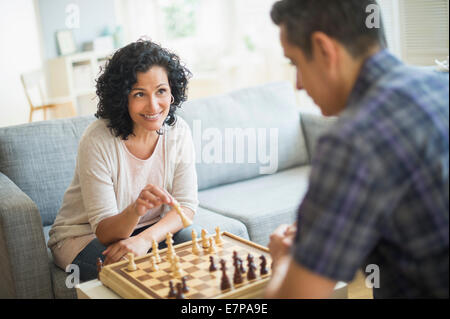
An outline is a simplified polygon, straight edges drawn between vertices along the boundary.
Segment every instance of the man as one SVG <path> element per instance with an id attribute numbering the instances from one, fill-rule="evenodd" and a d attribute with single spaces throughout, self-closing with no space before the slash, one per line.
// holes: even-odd
<path id="1" fill-rule="evenodd" d="M 406 66 L 387 51 L 383 28 L 367 28 L 366 23 L 371 12 L 365 9 L 377 2 L 368 0 L 282 0 L 275 4 L 271 13 L 272 20 L 280 27 L 280 36 L 285 55 L 297 69 L 297 88 L 306 90 L 326 116 L 339 115 L 337 123 L 319 139 L 313 159 L 308 192 L 299 208 L 296 226 L 281 225 L 272 235 L 269 246 L 274 262 L 273 275 L 265 294 L 269 298 L 330 298 L 337 281 L 351 282 L 359 267 L 363 270 L 370 269 L 374 298 L 448 298 L 449 292 L 449 81 L 447 76 Z"/>

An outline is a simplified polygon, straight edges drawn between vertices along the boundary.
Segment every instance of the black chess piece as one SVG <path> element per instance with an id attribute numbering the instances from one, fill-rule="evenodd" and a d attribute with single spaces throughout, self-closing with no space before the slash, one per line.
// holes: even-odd
<path id="1" fill-rule="evenodd" d="M 181 278 L 182 284 L 182 291 L 185 293 L 189 292 L 189 287 L 187 285 L 186 280 L 187 282 L 187 277 L 185 276 Z"/>
<path id="2" fill-rule="evenodd" d="M 235 264 L 235 270 L 233 280 L 234 284 L 239 284 L 243 282 L 243 278 L 241 272 L 239 268 L 239 262 L 238 260 Z"/>
<path id="3" fill-rule="evenodd" d="M 175 297 L 176 295 L 176 294 L 173 283 L 172 281 L 169 281 L 169 289 L 170 287 L 168 297 L 171 298 Z"/>
<path id="4" fill-rule="evenodd" d="M 241 258 L 237 258 L 237 262 L 239 265 L 240 272 L 242 273 L 242 274 L 246 272 L 246 270 L 243 264 L 243 260 Z"/>
<path id="5" fill-rule="evenodd" d="M 253 261 L 253 256 L 252 258 L 248 258 L 248 266 L 247 279 L 250 280 L 256 279 L 256 272 L 255 274 L 256 267 Z"/>
<path id="6" fill-rule="evenodd" d="M 261 261 L 260 266 L 260 275 L 266 275 L 268 272 L 267 268 L 267 264 L 266 257 L 263 255 L 261 255 L 260 258 Z"/>
<path id="7" fill-rule="evenodd" d="M 228 277 L 226 273 L 226 264 L 225 260 L 221 259 L 220 261 L 222 274 L 221 283 L 221 290 L 225 290 L 231 288 L 231 285 Z"/>
<path id="8" fill-rule="evenodd" d="M 181 285 L 181 283 L 177 283 L 176 286 L 176 299 L 185 299 L 185 297 L 183 293 L 182 283 Z"/>
<path id="9" fill-rule="evenodd" d="M 209 271 L 212 272 L 217 270 L 217 268 L 214 262 L 214 260 L 213 256 L 211 256 L 209 257 L 210 261 L 210 264 Z"/>

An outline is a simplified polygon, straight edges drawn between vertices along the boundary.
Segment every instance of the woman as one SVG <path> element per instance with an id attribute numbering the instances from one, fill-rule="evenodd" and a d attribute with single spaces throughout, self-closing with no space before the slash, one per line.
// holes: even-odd
<path id="1" fill-rule="evenodd" d="M 180 62 L 178 57 L 152 42 L 140 40 L 117 51 L 106 65 L 104 72 L 97 81 L 98 109 L 96 115 L 98 119 L 87 128 L 80 141 L 74 178 L 64 196 L 61 209 L 52 227 L 48 244 L 52 251 L 56 265 L 64 269 L 70 264 L 79 265 L 81 282 L 97 277 L 96 259 L 103 256 L 105 265 L 121 260 L 129 251 L 137 256 L 145 255 L 151 248 L 153 238 L 163 247 L 166 234 L 171 231 L 175 245 L 191 239 L 191 232 L 194 226 L 184 229 L 181 220 L 172 207 L 177 200 L 186 215 L 192 219 L 198 206 L 197 191 L 197 177 L 195 169 L 194 148 L 190 130 L 186 123 L 175 115 L 176 110 L 186 99 L 186 90 L 190 73 Z M 196 229 L 198 235 L 201 229 Z"/>

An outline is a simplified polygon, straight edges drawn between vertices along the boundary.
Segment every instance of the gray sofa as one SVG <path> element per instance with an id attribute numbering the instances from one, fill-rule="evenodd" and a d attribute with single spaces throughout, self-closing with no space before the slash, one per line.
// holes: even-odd
<path id="1" fill-rule="evenodd" d="M 179 114 L 191 127 L 196 148 L 200 206 L 194 221 L 212 233 L 217 225 L 224 230 L 267 246 L 270 234 L 280 223 L 291 223 L 295 220 L 296 210 L 307 189 L 310 159 L 318 136 L 332 124 L 333 120 L 300 113 L 292 86 L 288 83 L 280 82 L 232 92 L 225 95 L 185 102 Z M 0 128 L 0 282 L 0 298 L 76 298 L 75 289 L 67 289 L 65 283 L 67 274 L 53 264 L 51 253 L 47 248 L 48 232 L 61 205 L 63 194 L 73 178 L 78 142 L 86 127 L 95 119 L 94 115 L 67 119 L 39 122 L 15 126 Z"/>

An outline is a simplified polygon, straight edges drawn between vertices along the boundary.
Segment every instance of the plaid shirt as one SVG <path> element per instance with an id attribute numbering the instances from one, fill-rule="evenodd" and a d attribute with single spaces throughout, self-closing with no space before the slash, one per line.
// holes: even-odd
<path id="1" fill-rule="evenodd" d="M 449 76 L 430 71 L 425 71 L 405 65 L 385 50 L 378 53 L 365 62 L 345 110 L 334 127 L 319 139 L 312 165 L 309 189 L 299 209 L 298 231 L 292 253 L 298 263 L 318 274 L 339 281 L 351 281 L 359 268 L 374 264 L 379 267 L 379 288 L 373 288 L 374 298 L 396 298 L 449 297 Z M 365 275 L 374 275 L 373 269 L 369 268 Z"/>

